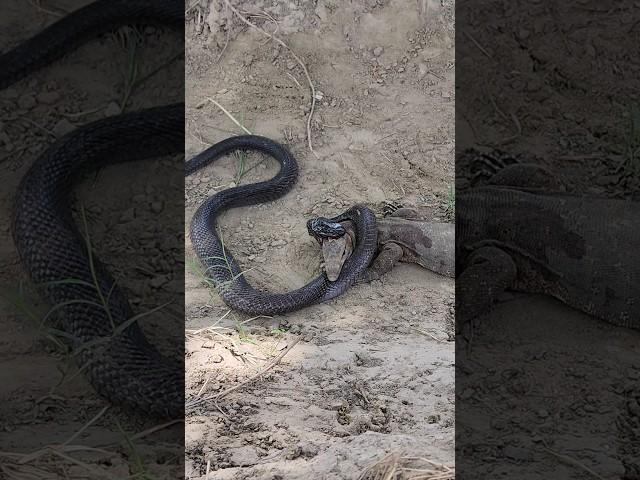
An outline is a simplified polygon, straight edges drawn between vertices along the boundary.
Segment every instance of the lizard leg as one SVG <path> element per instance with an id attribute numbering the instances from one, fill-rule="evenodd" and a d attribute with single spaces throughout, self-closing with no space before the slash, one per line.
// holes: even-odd
<path id="1" fill-rule="evenodd" d="M 516 266 L 510 255 L 496 247 L 481 247 L 472 253 L 467 262 L 466 267 L 456 279 L 456 330 L 461 331 L 466 325 L 470 325 L 473 319 L 489 311 L 501 293 L 512 285 L 516 278 L 517 271 Z"/>
<path id="2" fill-rule="evenodd" d="M 388 272 L 399 262 L 403 255 L 403 249 L 399 244 L 392 242 L 385 244 L 382 250 L 374 260 L 370 266 L 361 276 L 360 280 L 367 283 L 378 279 L 383 275 Z"/>

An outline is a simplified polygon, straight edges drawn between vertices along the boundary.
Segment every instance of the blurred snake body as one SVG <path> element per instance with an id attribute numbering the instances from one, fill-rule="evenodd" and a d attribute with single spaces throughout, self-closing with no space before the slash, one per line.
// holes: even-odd
<path id="1" fill-rule="evenodd" d="M 184 418 L 184 368 L 182 362 L 162 355 L 145 337 L 137 323 L 127 298 L 100 260 L 95 258 L 72 217 L 70 193 L 79 171 L 98 168 L 112 163 L 136 161 L 184 152 L 184 104 L 175 104 L 114 116 L 82 126 L 57 141 L 34 162 L 19 185 L 15 201 L 12 230 L 15 243 L 25 269 L 60 315 L 63 329 L 70 339 L 80 368 L 96 391 L 113 403 L 151 417 Z M 357 247 L 336 282 L 329 282 L 324 274 L 298 290 L 281 294 L 257 291 L 245 280 L 238 265 L 217 236 L 216 220 L 220 213 L 230 208 L 269 201 L 284 195 L 295 183 L 298 165 L 284 147 L 263 137 L 245 136 L 231 138 L 213 146 L 186 163 L 186 175 L 190 174 L 223 155 L 237 149 L 255 149 L 273 156 L 282 165 L 279 174 L 267 181 L 228 189 L 208 198 L 195 213 L 191 226 L 191 237 L 195 250 L 220 289 L 221 296 L 231 307 L 247 313 L 268 315 L 287 312 L 335 297 L 347 289 L 372 260 L 376 246 L 375 216 L 365 207 L 356 206 L 334 220 L 353 220 L 360 236 Z M 123 25 L 141 22 L 158 23 L 180 28 L 184 21 L 184 2 L 180 0 L 99 0 L 73 12 L 0 57 L 0 90 L 4 89 L 95 37 Z M 224 267 L 218 260 L 224 257 Z"/>
<path id="2" fill-rule="evenodd" d="M 70 194 L 79 172 L 118 162 L 136 161 L 184 152 L 184 104 L 177 104 L 114 116 L 82 126 L 56 141 L 29 169 L 18 187 L 13 216 L 13 237 L 24 268 L 59 315 L 65 335 L 69 337 L 78 366 L 97 392 L 114 404 L 150 417 L 184 418 L 184 362 L 162 355 L 145 337 L 137 322 L 125 294 L 100 261 L 91 252 L 72 216 Z M 4 89 L 95 37 L 124 25 L 140 22 L 162 24 L 181 29 L 184 21 L 184 2 L 175 0 L 99 0 L 75 11 L 46 28 L 35 36 L 0 56 L 0 90 Z"/>

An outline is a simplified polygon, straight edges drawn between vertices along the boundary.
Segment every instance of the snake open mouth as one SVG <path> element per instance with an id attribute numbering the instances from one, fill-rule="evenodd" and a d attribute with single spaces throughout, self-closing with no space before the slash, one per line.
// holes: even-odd
<path id="1" fill-rule="evenodd" d="M 330 281 L 335 281 L 339 276 L 345 261 L 349 258 L 353 250 L 353 244 L 350 235 L 346 234 L 338 238 L 326 238 L 322 240 L 322 253 L 324 261 L 325 269 L 327 276 Z"/>
<path id="2" fill-rule="evenodd" d="M 309 221 L 307 225 L 310 235 L 314 237 L 321 245 L 325 271 L 329 280 L 333 281 L 337 280 L 347 259 L 351 256 L 355 243 L 355 232 L 352 223 L 348 221 L 337 223 L 331 222 L 324 218 L 320 217 Z"/>

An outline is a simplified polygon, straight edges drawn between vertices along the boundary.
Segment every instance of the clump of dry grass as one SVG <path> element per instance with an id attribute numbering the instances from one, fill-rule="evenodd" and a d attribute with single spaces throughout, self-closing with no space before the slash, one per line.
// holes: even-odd
<path id="1" fill-rule="evenodd" d="M 11 480 L 41 480 L 53 478 L 90 478 L 114 480 L 122 478 L 121 471 L 117 470 L 117 463 L 131 464 L 130 470 L 134 471 L 131 477 L 145 479 L 152 478 L 136 449 L 134 442 L 182 421 L 174 420 L 155 426 L 134 434 L 126 431 L 118 424 L 119 429 L 122 436 L 122 441 L 103 445 L 91 446 L 75 443 L 84 432 L 98 421 L 105 414 L 109 407 L 105 407 L 63 443 L 46 445 L 39 449 L 25 453 L 0 451 L 0 478 Z M 120 451 L 123 446 L 127 451 L 126 456 Z M 115 458 L 119 458 L 119 462 L 113 462 Z M 119 473 L 112 473 L 115 469 Z"/>
<path id="2" fill-rule="evenodd" d="M 405 456 L 399 453 L 390 453 L 366 468 L 356 480 L 454 480 L 455 476 L 455 468 L 436 463 L 428 459 L 421 457 L 417 457 Z"/>

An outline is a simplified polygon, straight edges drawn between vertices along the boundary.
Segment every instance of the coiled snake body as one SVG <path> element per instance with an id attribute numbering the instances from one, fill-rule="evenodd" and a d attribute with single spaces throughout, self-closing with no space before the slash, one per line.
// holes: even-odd
<path id="1" fill-rule="evenodd" d="M 150 416 L 181 418 L 184 414 L 184 370 L 181 362 L 163 356 L 144 337 L 125 295 L 98 259 L 93 256 L 72 218 L 69 193 L 78 171 L 84 167 L 97 167 L 116 162 L 134 161 L 184 152 L 184 104 L 176 104 L 115 116 L 83 126 L 59 140 L 30 167 L 18 189 L 13 220 L 14 241 L 25 268 L 35 283 L 43 287 L 43 294 L 58 310 L 78 356 L 80 366 L 94 388 L 111 402 Z M 355 207 L 335 219 L 350 219 L 358 226 L 359 243 L 338 281 L 329 283 L 324 274 L 298 290 L 283 294 L 272 294 L 255 290 L 245 280 L 230 253 L 225 251 L 215 231 L 215 219 L 224 209 L 272 200 L 286 193 L 295 182 L 297 167 L 294 159 L 284 148 L 267 139 L 252 136 L 231 138 L 215 145 L 186 163 L 187 175 L 222 155 L 238 148 L 257 149 L 273 156 L 281 163 L 280 173 L 271 180 L 225 190 L 208 199 L 196 212 L 191 227 L 191 235 L 195 250 L 216 282 L 222 285 L 221 295 L 230 306 L 249 313 L 272 314 L 290 311 L 337 296 L 350 286 L 372 259 L 376 245 L 375 217 L 365 207 Z M 180 0 L 99 0 L 74 12 L 14 49 L 0 56 L 0 90 L 5 88 L 95 36 L 124 24 L 147 20 L 180 27 L 184 19 L 184 3 Z M 224 256 L 226 269 L 216 259 Z"/>
<path id="2" fill-rule="evenodd" d="M 65 332 L 71 337 L 78 364 L 94 388 L 111 402 L 152 417 L 182 418 L 184 414 L 184 368 L 182 362 L 163 356 L 147 340 L 136 322 L 127 298 L 103 265 L 90 252 L 71 215 L 70 191 L 79 170 L 99 167 L 116 162 L 136 161 L 184 152 L 184 104 L 176 104 L 111 117 L 81 127 L 56 142 L 30 168 L 18 188 L 14 210 L 13 227 L 14 240 L 24 266 L 35 283 L 42 287 L 43 295 L 57 309 Z M 0 57 L 0 90 L 7 87 L 99 34 L 123 25 L 142 21 L 181 27 L 184 20 L 184 2 L 175 0 L 100 0 L 72 13 Z"/>
<path id="3" fill-rule="evenodd" d="M 377 232 L 375 215 L 364 206 L 354 206 L 346 212 L 330 220 L 334 222 L 349 220 L 354 222 L 358 241 L 352 255 L 345 264 L 337 281 L 330 282 L 324 273 L 306 285 L 296 290 L 280 294 L 259 291 L 249 285 L 230 252 L 226 249 L 216 233 L 216 217 L 226 209 L 270 201 L 285 195 L 293 186 L 297 177 L 297 165 L 292 155 L 282 146 L 264 137 L 247 135 L 227 139 L 211 147 L 187 162 L 186 176 L 194 172 L 223 155 L 237 149 L 250 149 L 260 151 L 274 157 L 280 164 L 279 174 L 267 181 L 234 187 L 220 192 L 210 197 L 198 208 L 193 217 L 190 232 L 192 243 L 197 255 L 205 266 L 207 276 L 214 280 L 222 297 L 227 304 L 237 310 L 251 314 L 275 315 L 292 311 L 336 297 L 353 285 L 372 260 L 376 250 Z"/>

